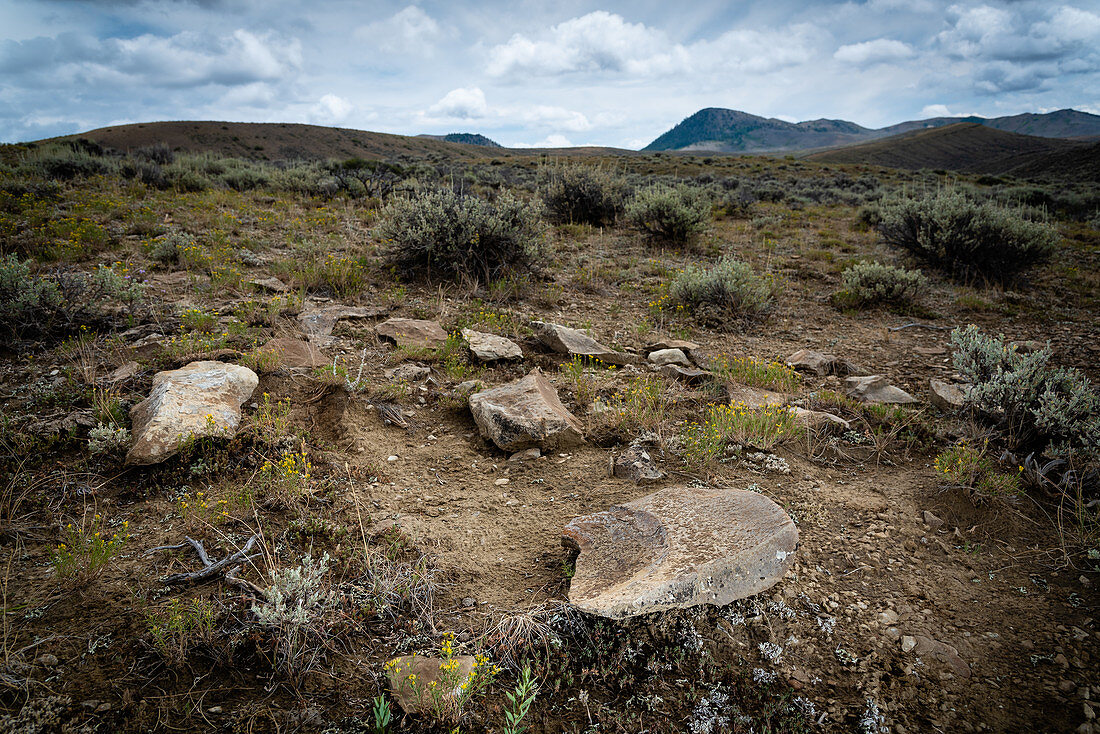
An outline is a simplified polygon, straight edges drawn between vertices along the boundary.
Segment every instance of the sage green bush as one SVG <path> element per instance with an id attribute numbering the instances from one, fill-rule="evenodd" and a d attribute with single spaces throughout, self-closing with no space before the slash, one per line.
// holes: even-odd
<path id="1" fill-rule="evenodd" d="M 690 265 L 676 275 L 670 286 L 670 296 L 673 303 L 709 320 L 718 320 L 731 317 L 760 317 L 772 309 L 781 286 L 772 275 L 757 275 L 750 265 L 725 256 L 710 268 Z"/>
<path id="2" fill-rule="evenodd" d="M 557 221 L 588 224 L 599 226 L 613 223 L 624 208 L 628 185 L 621 178 L 605 168 L 580 164 L 561 164 L 542 168 L 539 173 L 543 201 L 547 209 Z"/>
<path id="3" fill-rule="evenodd" d="M 874 262 L 862 261 L 845 269 L 842 274 L 842 289 L 834 295 L 834 302 L 841 307 L 861 308 L 872 305 L 885 304 L 896 306 L 909 305 L 927 290 L 928 282 L 920 271 L 901 268 Z"/>
<path id="4" fill-rule="evenodd" d="M 401 274 L 431 278 L 473 277 L 488 283 L 508 269 L 535 265 L 540 255 L 544 229 L 538 204 L 526 204 L 507 193 L 503 194 L 493 203 L 448 189 L 425 191 L 413 197 L 391 199 L 381 212 L 381 222 L 374 234 L 383 241 L 385 260 Z"/>
<path id="5" fill-rule="evenodd" d="M 711 201 L 705 190 L 684 184 L 669 185 L 665 184 L 655 184 L 637 192 L 627 205 L 626 215 L 631 224 L 646 233 L 652 240 L 664 244 L 682 245 L 687 244 L 704 231 L 710 218 Z"/>
<path id="6" fill-rule="evenodd" d="M 980 278 L 1001 282 L 1010 280 L 1023 271 L 1048 259 L 1059 241 L 1057 231 L 1048 224 L 1028 219 L 1017 210 L 989 202 L 978 202 L 955 189 L 942 189 L 922 196 L 904 196 L 885 202 L 881 208 L 879 229 L 887 243 L 905 250 L 918 259 L 956 279 L 965 281 Z"/>

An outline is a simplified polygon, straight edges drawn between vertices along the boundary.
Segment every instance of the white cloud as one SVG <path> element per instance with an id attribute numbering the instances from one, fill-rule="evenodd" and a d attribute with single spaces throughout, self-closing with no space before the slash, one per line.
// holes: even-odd
<path id="1" fill-rule="evenodd" d="M 551 134 L 542 140 L 534 143 L 514 142 L 509 147 L 520 148 L 563 148 L 574 147 L 573 143 L 563 135 L 559 134 Z"/>
<path id="2" fill-rule="evenodd" d="M 428 108 L 428 114 L 435 117 L 462 119 L 478 119 L 486 116 L 488 112 L 488 105 L 483 91 L 477 87 L 459 88 L 450 91 L 438 102 Z"/>
<path id="3" fill-rule="evenodd" d="M 821 34 L 808 25 L 794 26 L 780 30 L 735 29 L 722 34 L 713 40 L 704 40 L 686 45 L 671 42 L 665 33 L 640 23 L 628 23 L 621 16 L 603 11 L 598 11 L 552 26 L 539 40 L 517 33 L 506 43 L 493 47 L 489 53 L 488 73 L 493 76 L 552 76 L 567 73 L 616 73 L 637 77 L 690 73 L 703 74 L 727 71 L 762 73 L 807 61 L 811 55 L 810 47 Z"/>
<path id="4" fill-rule="evenodd" d="M 373 44 L 373 50 L 393 53 L 414 52 L 426 57 L 434 54 L 437 44 L 443 35 L 441 27 L 432 17 L 415 5 L 410 5 L 386 20 L 361 26 L 354 31 L 355 38 Z"/>
<path id="5" fill-rule="evenodd" d="M 912 47 L 905 43 L 894 39 L 879 38 L 871 41 L 841 46 L 834 54 L 835 59 L 842 62 L 859 65 L 887 62 L 911 58 L 914 54 Z"/>
<path id="6" fill-rule="evenodd" d="M 339 96 L 330 93 L 322 96 L 311 112 L 311 118 L 318 122 L 339 123 L 346 119 L 354 107 L 350 102 Z"/>

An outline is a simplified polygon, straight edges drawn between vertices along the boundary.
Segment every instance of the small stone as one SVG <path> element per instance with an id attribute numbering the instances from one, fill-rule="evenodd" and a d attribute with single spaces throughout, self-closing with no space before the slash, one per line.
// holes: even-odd
<path id="1" fill-rule="evenodd" d="M 428 378 L 432 372 L 429 367 L 411 363 L 405 363 L 395 367 L 386 369 L 384 371 L 385 376 L 392 381 L 405 382 L 417 382 Z"/>
<path id="2" fill-rule="evenodd" d="M 929 380 L 931 395 L 931 402 L 938 407 L 947 412 L 961 410 L 965 405 L 967 392 L 971 389 L 969 385 L 949 383 L 933 378 Z"/>
<path id="3" fill-rule="evenodd" d="M 612 475 L 638 484 L 648 484 L 663 479 L 666 475 L 658 469 L 649 452 L 641 445 L 635 442 L 612 461 Z"/>
<path id="4" fill-rule="evenodd" d="M 916 647 L 917 643 L 916 639 L 911 636 L 902 636 L 901 639 L 900 645 L 902 652 L 907 653 L 911 651 Z"/>
<path id="5" fill-rule="evenodd" d="M 830 355 L 806 349 L 801 349 L 787 358 L 787 365 L 798 371 L 812 373 L 820 377 L 829 375 L 842 376 L 864 373 L 862 368 L 847 361 L 838 358 L 834 355 Z"/>
<path id="6" fill-rule="evenodd" d="M 395 462 L 399 460 L 399 457 L 396 455 L 389 455 L 387 459 L 388 462 Z"/>
<path id="7" fill-rule="evenodd" d="M 249 283 L 264 291 L 276 293 L 285 293 L 290 289 L 287 285 L 276 277 L 272 276 L 271 277 L 254 279 L 250 280 Z"/>
<path id="8" fill-rule="evenodd" d="M 886 377 L 879 375 L 857 377 L 849 377 L 845 379 L 845 394 L 858 400 L 869 403 L 902 404 L 917 403 L 917 399 L 906 392 L 890 384 Z"/>
<path id="9" fill-rule="evenodd" d="M 807 410 L 796 406 L 788 408 L 796 421 L 804 427 L 827 433 L 841 433 L 850 430 L 850 423 L 836 415 L 827 412 Z"/>
<path id="10" fill-rule="evenodd" d="M 664 376 L 684 382 L 691 385 L 697 385 L 706 383 L 716 378 L 712 373 L 702 370 L 694 368 L 687 368 L 674 364 L 667 364 L 659 368 L 658 372 Z"/>
<path id="11" fill-rule="evenodd" d="M 105 382 L 112 384 L 127 380 L 139 373 L 142 368 L 138 362 L 131 360 L 121 366 L 113 371 L 105 378 Z"/>
<path id="12" fill-rule="evenodd" d="M 38 665 L 50 668 L 55 667 L 59 664 L 59 660 L 54 654 L 45 653 L 38 656 L 35 661 Z"/>
<path id="13" fill-rule="evenodd" d="M 465 597 L 462 601 L 462 606 L 466 608 L 470 608 L 475 607 L 477 602 L 474 598 L 470 597 Z"/>
<path id="14" fill-rule="evenodd" d="M 648 356 L 648 361 L 658 367 L 668 365 L 678 365 L 682 367 L 689 368 L 693 366 L 687 356 L 679 349 L 664 349 L 652 352 Z"/>
<path id="15" fill-rule="evenodd" d="M 510 479 L 506 478 L 500 478 L 494 481 L 495 486 L 505 486 L 510 483 Z"/>
<path id="16" fill-rule="evenodd" d="M 454 389 L 455 395 L 466 396 L 483 389 L 483 384 L 478 380 L 468 380 L 457 385 Z"/>
<path id="17" fill-rule="evenodd" d="M 1059 653 L 1054 657 L 1053 662 L 1054 662 L 1065 669 L 1069 669 L 1069 664 L 1068 660 L 1064 654 Z"/>
<path id="18" fill-rule="evenodd" d="M 789 402 L 791 396 L 761 388 L 747 386 L 731 382 L 726 384 L 727 399 L 730 405 L 740 405 L 747 408 L 753 409 L 769 407 L 780 407 Z"/>
<path id="19" fill-rule="evenodd" d="M 532 448 L 513 453 L 508 460 L 514 463 L 518 462 L 521 463 L 535 460 L 541 457 L 541 451 L 537 448 Z"/>
<path id="20" fill-rule="evenodd" d="M 292 338 L 273 338 L 252 352 L 255 356 L 266 354 L 272 355 L 278 366 L 291 368 L 308 369 L 328 366 L 329 360 L 314 343 Z"/>
<path id="21" fill-rule="evenodd" d="M 314 342 L 314 338 L 322 343 L 330 341 L 332 332 L 337 322 L 343 319 L 358 319 L 378 317 L 386 313 L 386 308 L 354 307 L 339 304 L 331 304 L 323 306 L 318 306 L 314 303 L 304 305 L 298 316 L 298 320 L 304 333 Z"/>
<path id="22" fill-rule="evenodd" d="M 583 331 L 547 322 L 532 321 L 531 324 L 536 336 L 543 345 L 557 353 L 596 359 L 608 364 L 623 365 L 640 363 L 640 359 L 637 355 L 616 351 L 602 344 Z"/>
<path id="23" fill-rule="evenodd" d="M 1072 681 L 1063 679 L 1059 683 L 1059 689 L 1063 692 L 1069 692 L 1073 690 L 1076 684 Z"/>
<path id="24" fill-rule="evenodd" d="M 562 404 L 555 389 L 538 368 L 519 381 L 470 395 L 469 402 L 472 415 L 482 435 L 503 450 L 513 452 L 532 447 L 547 449 L 566 448 L 584 443 L 583 425 Z"/>
<path id="25" fill-rule="evenodd" d="M 899 618 L 896 612 L 888 609 L 882 612 L 878 615 L 878 620 L 880 624 L 888 627 L 897 623 Z"/>
<path id="26" fill-rule="evenodd" d="M 925 525 L 929 527 L 930 530 L 935 531 L 944 525 L 944 521 L 930 511 L 926 510 L 923 513 L 923 521 Z"/>
<path id="27" fill-rule="evenodd" d="M 220 706 L 214 706 L 207 709 L 208 713 L 215 714 L 219 714 L 223 713 L 223 708 Z"/>

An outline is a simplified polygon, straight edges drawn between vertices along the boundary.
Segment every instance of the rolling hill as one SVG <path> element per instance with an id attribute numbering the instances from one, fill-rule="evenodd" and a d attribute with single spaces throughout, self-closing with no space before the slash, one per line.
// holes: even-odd
<path id="1" fill-rule="evenodd" d="M 483 135 L 475 133 L 451 133 L 444 135 L 438 135 L 422 134 L 416 137 L 424 137 L 458 143 L 494 148 L 504 148 L 500 144 L 489 138 Z"/>
<path id="2" fill-rule="evenodd" d="M 1008 132 L 972 122 L 965 122 L 937 128 L 912 131 L 891 137 L 807 155 L 806 160 L 825 163 L 874 165 L 914 170 L 921 169 L 942 169 L 971 173 L 1008 174 L 1037 178 L 1073 178 L 1100 181 L 1100 144 L 1062 139 L 1039 137 Z"/>
<path id="3" fill-rule="evenodd" d="M 932 129 L 964 123 L 972 123 L 1002 131 L 1042 137 L 1084 139 L 1100 137 L 1100 116 L 1069 109 L 1043 114 L 1026 114 L 995 118 L 968 117 L 964 118 L 944 117 L 905 122 L 878 129 L 870 129 L 848 121 L 823 119 L 796 123 L 720 108 L 707 108 L 692 115 L 642 149 L 648 151 L 768 152 L 794 151 L 856 144 L 913 131 Z"/>

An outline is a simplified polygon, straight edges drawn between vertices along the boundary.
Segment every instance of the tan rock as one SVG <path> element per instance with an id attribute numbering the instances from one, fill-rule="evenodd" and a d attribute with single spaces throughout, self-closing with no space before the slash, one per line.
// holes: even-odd
<path id="1" fill-rule="evenodd" d="M 799 532 L 785 512 L 763 494 L 739 490 L 686 487 L 672 487 L 593 515 L 576 518 L 564 528 L 562 544 L 580 552 L 568 599 L 584 611 L 616 619 L 667 609 L 692 607 L 703 604 L 723 605 L 760 592 L 775 584 L 791 566 Z"/>
<path id="2" fill-rule="evenodd" d="M 437 322 L 427 320 L 400 318 L 392 318 L 379 324 L 375 328 L 377 334 L 381 337 L 394 342 L 397 346 L 412 349 L 438 349 L 446 343 L 448 334 Z"/>
<path id="3" fill-rule="evenodd" d="M 522 358 L 522 349 L 512 341 L 502 336 L 480 332 L 464 328 L 461 333 L 469 346 L 471 352 L 479 361 L 488 362 Z"/>
<path id="4" fill-rule="evenodd" d="M 912 651 L 926 661 L 933 660 L 960 677 L 966 679 L 970 678 L 971 672 L 969 666 L 959 655 L 956 648 L 948 644 L 933 639 L 926 636 L 916 635 L 914 637 L 915 645 Z"/>
<path id="5" fill-rule="evenodd" d="M 330 304 L 323 306 L 318 306 L 314 304 L 307 304 L 298 315 L 298 319 L 303 331 L 312 341 L 316 338 L 323 343 L 330 336 L 337 322 L 343 319 L 353 319 L 374 318 L 385 314 L 388 310 L 378 307 L 353 307 L 340 304 Z"/>
<path id="6" fill-rule="evenodd" d="M 804 427 L 830 433 L 834 432 L 838 433 L 850 430 L 850 423 L 836 415 L 826 412 L 809 410 L 798 407 L 791 407 L 790 411 L 798 423 Z"/>
<path id="7" fill-rule="evenodd" d="M 605 363 L 618 365 L 637 364 L 641 361 L 637 355 L 616 351 L 600 343 L 583 331 L 547 322 L 533 321 L 531 325 L 539 341 L 548 348 L 557 353 L 598 359 Z"/>
<path id="8" fill-rule="evenodd" d="M 881 375 L 845 378 L 845 394 L 860 401 L 870 403 L 903 404 L 918 403 L 918 400 L 903 390 L 890 384 L 887 378 Z"/>
<path id="9" fill-rule="evenodd" d="M 674 364 L 668 364 L 661 367 L 658 372 L 668 377 L 693 385 L 703 384 L 716 378 L 712 373 L 702 370 L 694 368 L 687 368 Z"/>
<path id="10" fill-rule="evenodd" d="M 648 354 L 648 361 L 656 366 L 677 365 L 687 368 L 691 368 L 692 364 L 684 352 L 680 349 L 670 348 L 671 349 L 656 350 Z"/>
<path id="11" fill-rule="evenodd" d="M 514 452 L 533 447 L 544 450 L 562 448 L 578 445 L 584 441 L 583 425 L 562 404 L 555 389 L 537 368 L 525 377 L 513 383 L 473 394 L 469 399 L 471 411 L 483 437 L 491 441 L 504 451 Z"/>
<path id="12" fill-rule="evenodd" d="M 787 363 L 791 368 L 803 372 L 810 372 L 820 377 L 828 375 L 844 376 L 863 373 L 864 369 L 850 362 L 838 358 L 834 355 L 825 354 L 807 349 L 803 349 L 796 352 L 787 358 Z"/>
<path id="13" fill-rule="evenodd" d="M 328 359 L 315 344 L 303 340 L 291 338 L 273 338 L 254 351 L 254 353 L 260 353 L 273 354 L 277 362 L 278 366 L 292 368 L 316 368 L 326 366 L 330 363 Z"/>
<path id="14" fill-rule="evenodd" d="M 948 383 L 931 377 L 930 382 L 931 402 L 943 410 L 949 412 L 960 410 L 965 406 L 966 394 L 969 385 Z"/>
<path id="15" fill-rule="evenodd" d="M 776 407 L 785 405 L 790 400 L 790 396 L 761 388 L 752 387 L 730 382 L 726 386 L 728 400 L 731 405 L 741 405 L 747 408 L 753 409 L 771 406 Z"/>
<path id="16" fill-rule="evenodd" d="M 257 387 L 258 379 L 253 370 L 240 366 L 211 361 L 192 362 L 180 369 L 156 373 L 149 397 L 130 410 L 134 440 L 126 458 L 126 463 L 144 465 L 158 463 L 172 456 L 184 441 L 193 436 L 209 436 L 224 432 L 231 434 L 237 429 L 241 418 L 240 408 Z"/>
<path id="17" fill-rule="evenodd" d="M 431 711 L 438 697 L 440 704 L 446 705 L 460 694 L 460 686 L 475 671 L 475 658 L 471 656 L 455 656 L 451 659 L 456 665 L 453 671 L 444 671 L 445 660 L 441 658 L 412 655 L 395 658 L 386 665 L 386 673 L 390 692 L 406 714 L 416 714 Z M 442 687 L 441 693 L 434 691 Z"/>
<path id="18" fill-rule="evenodd" d="M 270 277 L 253 279 L 249 281 L 250 284 L 264 291 L 275 293 L 285 293 L 289 291 L 289 287 L 277 277 L 272 276 Z"/>

